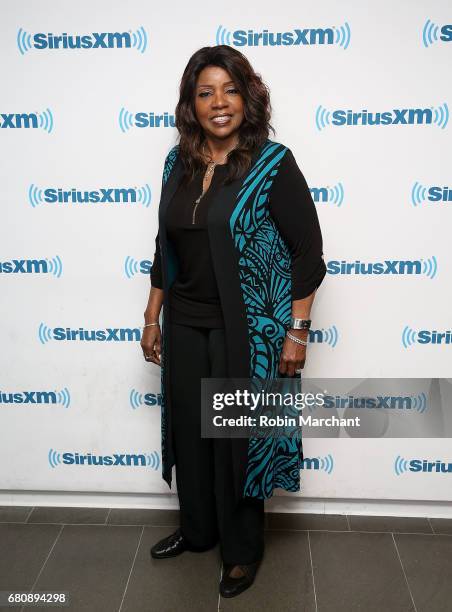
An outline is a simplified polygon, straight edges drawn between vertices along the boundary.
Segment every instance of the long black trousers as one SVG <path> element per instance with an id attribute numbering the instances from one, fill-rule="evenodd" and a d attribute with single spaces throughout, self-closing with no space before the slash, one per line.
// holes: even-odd
<path id="1" fill-rule="evenodd" d="M 169 326 L 170 332 L 169 357 L 171 361 L 170 374 L 173 440 L 176 466 L 176 478 L 180 507 L 181 531 L 193 549 L 203 550 L 212 547 L 219 541 L 223 562 L 227 564 L 250 564 L 262 558 L 264 550 L 264 501 L 245 497 L 235 502 L 230 440 L 201 438 L 201 378 L 215 377 L 222 378 L 227 377 L 225 332 L 222 328 L 213 329 L 174 324 Z"/>

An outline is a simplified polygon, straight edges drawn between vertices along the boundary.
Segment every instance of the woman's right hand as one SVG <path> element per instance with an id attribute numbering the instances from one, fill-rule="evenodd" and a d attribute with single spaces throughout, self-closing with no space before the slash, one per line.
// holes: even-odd
<path id="1" fill-rule="evenodd" d="M 143 354 L 146 361 L 155 363 L 161 367 L 161 334 L 160 325 L 148 327 L 144 328 L 140 344 L 143 351 Z"/>

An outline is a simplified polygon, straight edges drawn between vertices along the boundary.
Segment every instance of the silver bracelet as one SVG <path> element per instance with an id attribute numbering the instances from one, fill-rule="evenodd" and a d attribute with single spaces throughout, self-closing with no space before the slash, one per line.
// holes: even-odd
<path id="1" fill-rule="evenodd" d="M 155 322 L 153 323 L 149 323 L 144 325 L 142 329 L 145 329 L 146 327 L 153 326 L 158 326 L 159 324 L 159 322 Z"/>
<path id="2" fill-rule="evenodd" d="M 307 341 L 300 339 L 294 336 L 288 331 L 286 333 L 287 337 L 288 337 L 295 342 L 304 346 L 307 346 Z"/>
<path id="3" fill-rule="evenodd" d="M 311 320 L 309 319 L 298 318 L 291 316 L 291 320 L 290 327 L 292 329 L 308 329 L 309 331 L 311 324 Z"/>

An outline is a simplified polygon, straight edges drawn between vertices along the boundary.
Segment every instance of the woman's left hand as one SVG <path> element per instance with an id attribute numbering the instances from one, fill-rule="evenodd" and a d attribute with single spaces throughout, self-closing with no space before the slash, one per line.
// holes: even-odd
<path id="1" fill-rule="evenodd" d="M 279 365 L 279 373 L 291 376 L 295 376 L 295 370 L 304 368 L 306 356 L 306 346 L 297 343 L 286 336 L 284 342 Z M 309 330 L 301 330 L 289 329 L 290 333 L 300 339 L 307 341 Z"/>

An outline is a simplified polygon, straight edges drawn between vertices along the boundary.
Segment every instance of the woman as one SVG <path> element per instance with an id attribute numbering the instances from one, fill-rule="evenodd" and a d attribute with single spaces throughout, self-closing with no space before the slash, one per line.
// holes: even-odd
<path id="1" fill-rule="evenodd" d="M 219 543 L 224 566 L 219 592 L 226 597 L 236 596 L 252 584 L 264 552 L 264 502 L 277 487 L 298 492 L 303 455 L 301 438 L 210 439 L 200 437 L 201 378 L 274 378 L 299 374 L 304 366 L 312 302 L 326 271 L 322 253 L 322 240 L 317 214 L 307 184 L 289 148 L 269 139 L 271 107 L 268 90 L 243 54 L 229 46 L 203 47 L 190 58 L 182 77 L 176 115 L 179 144 L 172 148 L 165 160 L 159 209 L 159 225 L 141 345 L 146 360 L 161 365 L 162 397 L 162 454 L 163 478 L 171 486 L 171 469 L 175 465 L 180 508 L 180 529 L 152 547 L 151 556 L 157 559 L 178 555 L 186 550 L 205 551 Z M 159 325 L 159 313 L 163 304 L 162 332 Z"/>

